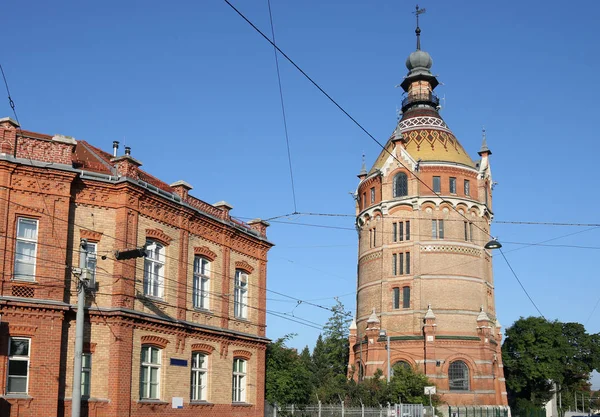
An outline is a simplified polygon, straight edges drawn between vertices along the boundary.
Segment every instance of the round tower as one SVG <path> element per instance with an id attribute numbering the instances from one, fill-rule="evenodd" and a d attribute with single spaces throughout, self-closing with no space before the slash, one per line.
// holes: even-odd
<path id="1" fill-rule="evenodd" d="M 429 54 L 421 50 L 419 42 L 406 61 L 408 72 L 401 85 L 406 94 L 402 104 L 402 118 L 369 172 L 364 167 L 358 177 L 356 223 L 359 234 L 357 300 L 356 318 L 350 330 L 350 355 L 349 372 L 353 378 L 371 377 L 379 368 L 387 375 L 388 367 L 409 366 L 423 372 L 435 383 L 443 401 L 451 405 L 508 405 L 501 361 L 501 331 L 496 315 L 491 252 L 483 246 L 490 240 L 489 230 L 492 219 L 492 182 L 488 148 L 484 132 L 479 161 L 473 161 L 439 114 L 439 100 L 434 91 L 439 82 L 430 70 L 434 61 Z M 376 318 L 377 332 L 373 331 Z M 417 26 L 417 39 L 421 32 Z"/>

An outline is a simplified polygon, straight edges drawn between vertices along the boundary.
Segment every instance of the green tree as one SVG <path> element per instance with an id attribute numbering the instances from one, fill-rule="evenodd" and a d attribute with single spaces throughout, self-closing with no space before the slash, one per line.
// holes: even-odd
<path id="1" fill-rule="evenodd" d="M 540 317 L 520 318 L 506 330 L 506 336 L 502 349 L 507 389 L 511 406 L 519 408 L 534 407 L 542 407 L 552 396 L 554 382 L 566 392 L 579 390 L 588 381 L 591 371 L 600 367 L 600 357 L 599 334 L 588 335 L 581 324 L 571 323 L 552 322 Z"/>
<path id="2" fill-rule="evenodd" d="M 400 401 L 403 403 L 410 403 L 415 404 L 419 403 L 429 405 L 429 396 L 424 394 L 424 387 L 434 385 L 425 375 L 411 368 L 400 365 L 396 365 L 393 369 L 393 374 L 388 389 L 386 401 L 393 403 Z M 435 395 L 431 397 L 434 406 L 439 404 L 439 397 Z"/>
<path id="3" fill-rule="evenodd" d="M 289 348 L 284 344 L 295 335 L 287 335 L 267 345 L 266 362 L 266 398 L 270 403 L 285 404 L 306 404 L 310 401 L 310 397 L 312 390 L 312 377 L 311 370 L 306 367 L 301 355 L 299 355 L 295 349 Z"/>

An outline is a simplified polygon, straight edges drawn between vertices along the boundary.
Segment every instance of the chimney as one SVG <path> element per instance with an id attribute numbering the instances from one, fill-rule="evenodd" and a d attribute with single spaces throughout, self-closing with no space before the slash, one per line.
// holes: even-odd
<path id="1" fill-rule="evenodd" d="M 131 147 L 127 146 L 125 148 L 125 155 L 130 156 L 131 154 Z"/>
<path id="2" fill-rule="evenodd" d="M 119 142 L 117 141 L 113 141 L 113 157 L 117 157 L 117 153 L 119 146 Z"/>

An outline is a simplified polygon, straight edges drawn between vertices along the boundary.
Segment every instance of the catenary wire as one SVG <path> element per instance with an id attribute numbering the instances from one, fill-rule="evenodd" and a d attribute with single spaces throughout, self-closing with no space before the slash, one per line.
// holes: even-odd
<path id="1" fill-rule="evenodd" d="M 296 194 L 295 191 L 293 171 L 288 130 L 282 85 L 277 49 L 274 47 L 274 56 L 276 68 L 280 99 L 286 144 L 290 176 L 292 196 L 293 198 L 294 212 L 297 212 Z M 275 35 L 271 5 L 271 1 L 267 0 L 268 6 L 270 24 L 273 43 L 275 45 Z"/>

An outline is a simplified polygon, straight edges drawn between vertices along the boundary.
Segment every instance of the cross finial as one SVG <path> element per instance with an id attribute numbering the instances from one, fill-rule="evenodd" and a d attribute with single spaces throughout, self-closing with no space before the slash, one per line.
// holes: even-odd
<path id="1" fill-rule="evenodd" d="M 418 4 L 417 3 L 416 8 L 414 13 L 416 17 L 416 29 L 415 31 L 417 39 L 417 50 L 420 50 L 420 36 L 421 30 L 419 26 L 419 15 L 420 15 L 426 12 L 426 9 L 422 8 L 423 9 L 419 8 Z"/>

